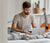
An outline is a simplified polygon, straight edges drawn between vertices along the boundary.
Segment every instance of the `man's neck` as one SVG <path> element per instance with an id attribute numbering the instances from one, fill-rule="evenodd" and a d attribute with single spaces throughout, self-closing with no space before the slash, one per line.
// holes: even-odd
<path id="1" fill-rule="evenodd" d="M 25 19 L 28 15 L 25 15 L 24 11 L 23 13 L 22 11 L 22 15 Z"/>

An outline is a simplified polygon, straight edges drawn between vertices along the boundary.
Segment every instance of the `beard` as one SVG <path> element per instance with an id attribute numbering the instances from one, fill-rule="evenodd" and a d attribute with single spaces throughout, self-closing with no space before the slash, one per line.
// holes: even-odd
<path id="1" fill-rule="evenodd" d="M 25 13 L 25 15 L 29 15 L 29 13 Z"/>
<path id="2" fill-rule="evenodd" d="M 26 14 L 24 15 L 29 15 L 29 11 L 28 13 L 24 12 Z"/>

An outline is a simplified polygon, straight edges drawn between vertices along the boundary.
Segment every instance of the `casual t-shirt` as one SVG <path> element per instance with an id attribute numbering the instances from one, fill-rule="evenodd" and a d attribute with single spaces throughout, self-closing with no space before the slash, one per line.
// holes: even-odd
<path id="1" fill-rule="evenodd" d="M 18 13 L 20 14 L 16 14 L 14 17 L 13 22 L 17 24 L 17 27 L 16 28 L 24 30 L 29 31 L 30 28 L 31 30 L 32 26 L 31 26 L 34 21 L 34 17 L 30 15 L 29 14 L 26 18 L 24 17 L 23 17 L 22 13 Z"/>

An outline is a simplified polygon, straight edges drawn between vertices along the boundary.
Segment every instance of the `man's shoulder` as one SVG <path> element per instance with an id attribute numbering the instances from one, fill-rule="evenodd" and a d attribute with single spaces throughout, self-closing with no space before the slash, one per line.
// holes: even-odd
<path id="1" fill-rule="evenodd" d="M 35 16 L 33 15 L 29 15 L 31 19 L 34 19 Z"/>
<path id="2" fill-rule="evenodd" d="M 19 18 L 21 14 L 22 13 L 17 13 L 19 14 L 15 14 L 15 17 Z"/>

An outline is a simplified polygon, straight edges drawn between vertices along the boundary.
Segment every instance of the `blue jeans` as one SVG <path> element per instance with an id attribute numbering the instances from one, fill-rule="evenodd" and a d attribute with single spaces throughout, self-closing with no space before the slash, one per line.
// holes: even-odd
<path id="1" fill-rule="evenodd" d="M 16 32 L 16 30 L 12 30 L 9 32 Z"/>

